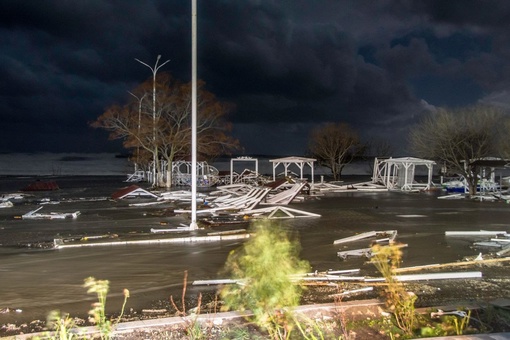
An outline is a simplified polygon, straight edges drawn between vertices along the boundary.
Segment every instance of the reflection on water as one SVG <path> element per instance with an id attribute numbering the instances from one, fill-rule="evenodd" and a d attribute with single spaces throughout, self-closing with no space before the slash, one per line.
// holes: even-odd
<path id="1" fill-rule="evenodd" d="M 130 207 L 124 202 L 103 201 L 61 204 L 50 208 L 57 211 L 81 210 L 82 214 L 77 221 L 34 221 L 14 220 L 12 215 L 33 209 L 36 205 L 18 206 L 0 211 L 0 238 L 4 247 L 0 247 L 0 308 L 20 308 L 23 313 L 0 315 L 0 323 L 11 320 L 43 318 L 51 309 L 59 309 L 76 314 L 85 315 L 94 296 L 86 294 L 82 281 L 89 276 L 109 280 L 111 284 L 108 306 L 115 312 L 120 308 L 123 288 L 128 288 L 132 294 L 128 306 L 135 308 L 147 307 L 153 300 L 168 299 L 169 295 L 179 296 L 185 269 L 189 272 L 188 280 L 221 278 L 220 272 L 230 251 L 239 246 L 241 242 L 232 242 L 75 248 L 56 250 L 33 250 L 11 246 L 17 243 L 29 242 L 35 239 L 50 239 L 58 235 L 96 235 L 108 232 L 122 234 L 137 233 L 144 234 L 164 220 L 176 224 L 184 222 L 180 217 L 158 217 L 151 214 L 151 208 Z M 478 250 L 470 248 L 471 240 L 449 239 L 444 236 L 445 230 L 506 230 L 508 206 L 502 203 L 439 200 L 432 194 L 372 193 L 350 193 L 330 196 L 293 205 L 294 208 L 321 214 L 321 218 L 307 218 L 283 221 L 285 227 L 298 234 L 302 247 L 302 257 L 310 262 L 314 270 L 361 268 L 366 273 L 373 273 L 373 268 L 365 263 L 366 259 L 352 258 L 342 262 L 336 255 L 336 251 L 368 247 L 366 241 L 340 246 L 333 246 L 333 240 L 370 230 L 398 230 L 397 240 L 408 245 L 404 250 L 404 265 L 408 266 L 456 261 L 465 256 L 477 255 Z"/>
<path id="2" fill-rule="evenodd" d="M 188 270 L 190 280 L 216 277 L 218 270 L 224 262 L 229 251 L 239 244 L 186 244 L 180 245 L 126 246 L 83 248 L 13 253 L 12 248 L 7 252 L 0 253 L 1 262 L 0 267 L 0 294 L 3 306 L 23 309 L 24 314 L 36 314 L 40 312 L 44 315 L 53 308 L 66 308 L 76 309 L 82 313 L 88 311 L 89 301 L 94 297 L 86 294 L 86 290 L 82 287 L 84 278 L 91 276 L 101 279 L 109 279 L 111 286 L 109 300 L 113 303 L 121 298 L 123 288 L 128 288 L 131 293 L 130 306 L 143 305 L 147 306 L 148 301 L 167 298 L 181 289 L 184 270 Z"/>

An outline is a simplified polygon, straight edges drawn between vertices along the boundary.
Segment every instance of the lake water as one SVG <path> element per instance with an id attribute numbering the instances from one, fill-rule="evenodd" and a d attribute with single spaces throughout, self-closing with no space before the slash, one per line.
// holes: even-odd
<path id="1" fill-rule="evenodd" d="M 87 294 L 82 285 L 85 278 L 90 276 L 111 281 L 111 289 L 108 304 L 111 311 L 119 311 L 122 300 L 122 288 L 128 288 L 131 292 L 128 308 L 148 307 L 155 301 L 168 299 L 170 295 L 179 298 L 184 270 L 189 272 L 189 281 L 222 278 L 221 271 L 229 252 L 241 245 L 242 241 L 232 241 L 162 245 L 132 245 L 52 250 L 41 250 L 17 246 L 40 241 L 50 241 L 55 237 L 76 238 L 98 235 L 115 234 L 121 237 L 146 237 L 152 228 L 190 223 L 181 216 L 166 217 L 159 214 L 166 206 L 129 207 L 132 201 L 94 200 L 90 199 L 109 197 L 117 190 L 125 186 L 126 160 L 103 156 L 91 159 L 49 160 L 44 167 L 54 164 L 61 164 L 62 173 L 75 175 L 79 172 L 81 176 L 50 177 L 58 183 L 60 190 L 49 192 L 35 192 L 28 201 L 0 211 L 0 310 L 4 308 L 19 309 L 21 313 L 0 314 L 0 324 L 22 320 L 43 319 L 51 309 L 59 309 L 75 315 L 85 315 L 94 297 Z M 346 246 L 334 246 L 333 240 L 372 230 L 398 230 L 397 240 L 408 245 L 404 250 L 404 266 L 451 262 L 486 251 L 472 248 L 470 239 L 445 237 L 445 230 L 508 230 L 509 205 L 502 202 L 478 202 L 467 200 L 439 200 L 436 193 L 407 194 L 395 192 L 333 194 L 300 203 L 293 203 L 290 207 L 318 214 L 322 217 L 287 220 L 281 222 L 286 229 L 298 233 L 302 248 L 302 258 L 309 261 L 314 271 L 361 268 L 363 274 L 374 274 L 373 266 L 366 264 L 366 258 L 354 258 L 343 261 L 337 255 L 338 251 L 353 247 L 361 248 L 369 246 L 365 241 Z M 38 207 L 42 197 L 62 203 L 44 206 L 44 211 L 68 212 L 81 211 L 81 215 L 75 220 L 23 220 L 14 218 Z M 18 190 L 33 181 L 34 177 L 13 175 L 0 178 L 0 194 Z M 490 269 L 484 269 L 484 278 L 492 275 Z M 10 167 L 2 163 L 2 174 Z M 30 169 L 30 162 L 25 162 L 23 168 Z M 108 168 L 103 162 L 115 164 Z M 101 170 L 93 170 L 101 164 Z M 72 164 L 82 163 L 79 168 Z M 94 165 L 87 168 L 83 164 Z"/>
<path id="2" fill-rule="evenodd" d="M 125 176 L 133 171 L 133 165 L 127 158 L 108 153 L 36 153 L 32 154 L 26 153 L 0 153 L 0 175 L 17 176 L 105 176 Z M 232 165 L 235 172 L 241 172 L 245 169 L 255 170 L 255 160 L 258 164 L 259 174 L 273 174 L 271 158 L 265 158 L 255 158 L 247 161 L 235 160 Z M 371 173 L 372 161 L 349 164 L 344 168 L 343 175 L 365 175 Z M 231 169 L 231 158 L 221 158 L 209 164 L 221 171 L 227 171 Z M 318 167 L 314 172 L 317 176 L 330 174 L 328 169 Z M 299 170 L 296 166 L 292 166 L 288 169 L 299 174 Z M 304 174 L 310 174 L 310 167 L 304 167 Z M 276 169 L 282 173 L 283 165 Z"/>

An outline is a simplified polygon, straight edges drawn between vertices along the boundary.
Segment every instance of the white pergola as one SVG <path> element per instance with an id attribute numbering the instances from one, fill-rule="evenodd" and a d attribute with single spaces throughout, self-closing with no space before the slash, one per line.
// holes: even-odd
<path id="1" fill-rule="evenodd" d="M 432 184 L 432 176 L 434 161 L 410 157 L 405 157 L 401 158 L 390 158 L 381 160 L 376 158 L 374 162 L 374 171 L 372 179 L 372 182 L 384 184 L 387 189 L 399 189 L 403 191 L 412 191 L 418 189 L 425 190 L 429 190 Z M 414 178 L 416 166 L 425 166 L 428 171 L 428 179 L 426 184 L 418 184 L 414 182 Z"/>
<path id="2" fill-rule="evenodd" d="M 230 184 L 233 184 L 234 164 L 234 162 L 254 162 L 255 164 L 255 172 L 258 176 L 258 159 L 249 157 L 241 156 L 242 157 L 233 158 L 231 159 L 230 166 Z"/>
<path id="3" fill-rule="evenodd" d="M 311 183 L 314 184 L 314 163 L 317 159 L 300 157 L 291 156 L 287 157 L 269 160 L 273 165 L 273 181 L 276 180 L 276 168 L 280 165 L 284 165 L 284 172 L 285 176 L 287 176 L 289 165 L 296 165 L 300 170 L 300 179 L 303 179 L 303 169 L 305 165 L 309 166 L 311 170 Z"/>

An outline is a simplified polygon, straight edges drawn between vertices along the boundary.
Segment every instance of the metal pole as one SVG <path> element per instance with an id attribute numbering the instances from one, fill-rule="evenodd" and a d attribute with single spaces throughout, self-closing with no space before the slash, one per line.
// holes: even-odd
<path id="1" fill-rule="evenodd" d="M 154 67 L 152 67 L 147 64 L 136 58 L 135 60 L 144 65 L 148 67 L 151 71 L 153 75 L 153 142 L 154 146 L 153 159 L 153 186 L 157 185 L 156 184 L 156 180 L 157 168 L 156 170 L 158 155 L 158 148 L 156 142 L 156 75 L 158 70 L 170 60 L 165 61 L 165 62 L 158 66 L 158 63 L 162 55 L 158 55 L 156 62 Z"/>
<path id="2" fill-rule="evenodd" d="M 196 0 L 192 0 L 192 140 L 191 149 L 192 157 L 191 182 L 192 188 L 191 211 L 192 211 L 191 218 L 190 230 L 196 230 L 198 227 L 196 222 L 197 208 L 197 204 L 196 200 L 197 194 L 197 124 L 197 40 L 197 4 Z"/>

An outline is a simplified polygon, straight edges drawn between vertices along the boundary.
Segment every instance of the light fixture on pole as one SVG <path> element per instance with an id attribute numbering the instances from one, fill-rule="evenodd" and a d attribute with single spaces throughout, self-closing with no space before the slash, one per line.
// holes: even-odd
<path id="1" fill-rule="evenodd" d="M 166 61 L 158 66 L 158 63 L 162 55 L 158 55 L 156 62 L 154 67 L 152 67 L 146 63 L 136 58 L 134 59 L 150 69 L 153 75 L 153 142 L 154 146 L 153 157 L 153 186 L 157 184 L 156 177 L 157 172 L 156 170 L 158 155 L 158 149 L 156 141 L 156 75 L 159 69 L 171 60 Z"/>

